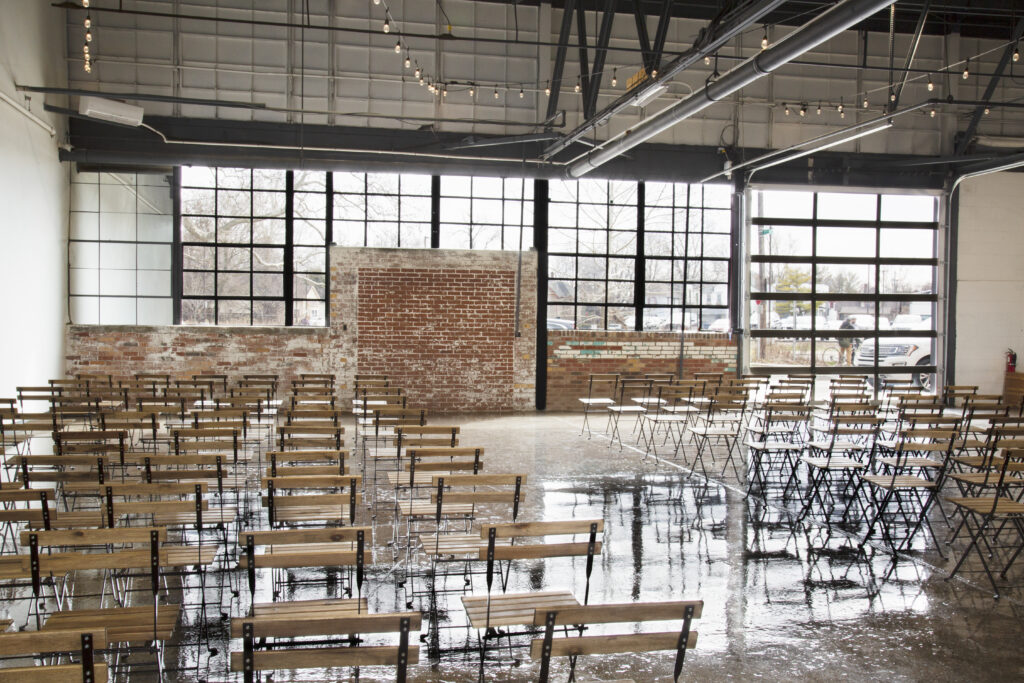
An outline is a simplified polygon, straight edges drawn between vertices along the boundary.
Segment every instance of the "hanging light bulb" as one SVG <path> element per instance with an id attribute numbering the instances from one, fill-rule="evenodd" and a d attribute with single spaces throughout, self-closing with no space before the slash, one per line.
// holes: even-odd
<path id="1" fill-rule="evenodd" d="M 91 73 L 92 68 L 89 62 L 85 62 L 83 67 L 85 72 L 87 73 Z"/>
<path id="2" fill-rule="evenodd" d="M 91 28 L 91 16 L 87 15 L 84 21 L 84 28 L 88 29 Z"/>
<path id="3" fill-rule="evenodd" d="M 1020 54 L 1019 47 L 1015 46 L 1014 53 L 1013 51 L 1012 57 L 1012 61 L 1016 63 L 1017 62 L 1019 62 L 1020 58 Z"/>
<path id="4" fill-rule="evenodd" d="M 420 68 L 418 66 L 418 62 L 414 71 L 414 77 L 416 78 L 420 78 L 421 74 L 422 73 Z"/>
<path id="5" fill-rule="evenodd" d="M 408 55 L 408 53 L 404 61 L 404 67 L 407 69 L 411 67 L 411 61 Z"/>
<path id="6" fill-rule="evenodd" d="M 806 115 L 806 105 L 801 105 L 799 112 L 800 117 L 805 117 Z"/>
<path id="7" fill-rule="evenodd" d="M 790 111 L 788 107 L 784 102 L 783 104 L 784 110 L 784 114 L 785 116 L 789 116 L 790 115 Z"/>
<path id="8" fill-rule="evenodd" d="M 519 98 L 522 99 L 524 98 L 524 91 L 522 87 L 521 88 L 519 92 Z"/>
<path id="9" fill-rule="evenodd" d="M 990 109 L 987 105 L 984 109 L 984 115 L 986 115 L 986 116 L 990 114 Z"/>
<path id="10" fill-rule="evenodd" d="M 420 86 L 423 86 L 425 83 L 425 79 L 421 76 L 420 76 L 418 81 Z"/>
<path id="11" fill-rule="evenodd" d="M 962 77 L 965 81 L 969 78 L 969 59 L 965 61 L 965 65 L 964 69 L 962 73 Z"/>
<path id="12" fill-rule="evenodd" d="M 89 0 L 82 0 L 82 7 L 84 8 L 88 8 L 89 6 Z"/>
<path id="13" fill-rule="evenodd" d="M 819 116 L 823 115 L 822 114 L 822 109 L 820 101 L 819 103 L 816 110 L 816 114 Z"/>
<path id="14" fill-rule="evenodd" d="M 83 45 L 83 54 L 88 55 L 90 51 L 89 45 L 87 43 Z"/>
<path id="15" fill-rule="evenodd" d="M 935 118 L 936 114 L 936 112 L 935 108 L 931 108 L 929 114 L 931 118 Z"/>
<path id="16" fill-rule="evenodd" d="M 91 42 L 93 37 L 91 31 L 87 30 L 85 34 L 85 38 L 86 42 Z"/>
<path id="17" fill-rule="evenodd" d="M 837 104 L 837 111 L 841 114 L 845 113 L 844 112 L 844 104 L 842 98 L 838 106 Z"/>
<path id="18" fill-rule="evenodd" d="M 384 33 L 389 33 L 391 29 L 390 22 L 388 18 L 386 18 L 383 25 L 382 29 Z"/>
<path id="19" fill-rule="evenodd" d="M 869 106 L 869 101 L 867 96 L 865 95 L 864 99 L 863 100 L 863 108 L 867 109 Z"/>
<path id="20" fill-rule="evenodd" d="M 400 54 L 401 52 L 401 46 L 400 41 L 397 41 L 395 45 L 395 46 L 394 50 L 396 54 Z"/>
<path id="21" fill-rule="evenodd" d="M 895 102 L 896 100 L 896 96 L 895 91 L 890 91 L 889 98 L 891 102 Z"/>
<path id="22" fill-rule="evenodd" d="M 443 97 L 447 97 L 448 93 L 447 87 L 445 83 L 442 87 L 442 95 Z"/>
<path id="23" fill-rule="evenodd" d="M 373 4 L 375 5 L 379 5 L 381 0 L 373 0 Z"/>
<path id="24" fill-rule="evenodd" d="M 763 34 L 760 45 L 762 50 L 768 49 L 769 43 L 767 29 L 768 28 L 764 27 Z"/>
<path id="25" fill-rule="evenodd" d="M 576 83 L 574 87 L 574 92 L 578 94 L 581 90 L 581 86 L 579 76 Z"/>
<path id="26" fill-rule="evenodd" d="M 545 94 L 546 96 L 550 96 L 551 92 L 550 85 L 550 80 L 545 88 Z"/>
<path id="27" fill-rule="evenodd" d="M 840 111 L 840 117 L 841 119 L 845 119 L 846 113 L 845 115 L 845 111 Z"/>
<path id="28" fill-rule="evenodd" d="M 617 68 L 613 70 L 613 75 L 611 83 L 612 87 L 617 87 Z"/>
<path id="29" fill-rule="evenodd" d="M 657 78 L 658 72 L 658 70 L 656 69 L 652 69 L 651 74 L 651 78 Z"/>
<path id="30" fill-rule="evenodd" d="M 708 67 L 711 63 L 711 59 L 709 55 L 705 55 L 704 60 L 704 64 Z"/>
<path id="31" fill-rule="evenodd" d="M 497 88 L 495 88 L 493 94 L 493 98 L 497 100 L 498 98 L 499 100 L 499 94 Z"/>
<path id="32" fill-rule="evenodd" d="M 935 87 L 930 75 L 929 73 L 927 84 L 927 89 L 929 92 L 933 92 Z"/>
<path id="33" fill-rule="evenodd" d="M 471 83 L 469 90 L 469 95 L 472 99 L 475 95 L 475 88 Z"/>

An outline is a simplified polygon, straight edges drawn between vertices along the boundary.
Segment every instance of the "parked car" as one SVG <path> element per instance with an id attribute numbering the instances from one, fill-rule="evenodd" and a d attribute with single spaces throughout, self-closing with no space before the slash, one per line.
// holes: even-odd
<path id="1" fill-rule="evenodd" d="M 854 359 L 854 366 L 869 367 L 874 365 L 877 352 L 879 368 L 902 368 L 932 365 L 931 349 L 933 339 L 925 337 L 895 337 L 891 338 L 880 338 L 876 347 L 876 339 L 866 339 L 862 342 Z M 933 390 L 933 375 L 919 372 L 911 375 L 915 385 L 923 387 L 927 391 Z M 906 374 L 880 373 L 879 377 L 883 380 L 901 378 L 905 378 Z"/>

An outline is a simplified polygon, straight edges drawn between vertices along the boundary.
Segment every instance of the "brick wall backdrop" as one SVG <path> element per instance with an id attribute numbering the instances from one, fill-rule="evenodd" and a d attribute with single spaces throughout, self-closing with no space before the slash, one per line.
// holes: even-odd
<path id="1" fill-rule="evenodd" d="M 548 331 L 547 366 L 547 410 L 582 410 L 578 398 L 586 395 L 588 376 L 593 373 L 619 373 L 625 375 L 641 375 L 645 373 L 676 373 L 679 353 L 679 334 L 670 332 Z M 736 344 L 724 334 L 708 333 L 686 334 L 684 353 L 684 377 L 696 372 L 736 372 Z"/>
<path id="2" fill-rule="evenodd" d="M 389 375 L 427 407 L 444 412 L 529 410 L 535 405 L 536 289 L 536 258 L 534 253 L 523 253 L 523 285 L 520 294 L 520 337 L 515 336 L 515 317 L 517 253 L 511 252 L 469 252 L 434 250 L 385 250 L 351 249 L 344 267 L 351 275 L 336 278 L 339 286 L 332 292 L 332 304 L 337 297 L 341 317 L 354 323 L 357 336 L 357 365 L 359 373 Z"/>
<path id="3" fill-rule="evenodd" d="M 331 324 L 329 328 L 72 326 L 67 331 L 66 373 L 93 372 L 129 376 L 141 372 L 169 372 L 182 378 L 205 371 L 239 376 L 245 373 L 278 373 L 287 383 L 301 372 L 334 373 L 341 388 L 351 387 L 355 374 L 389 374 L 409 391 L 411 402 L 434 411 L 529 410 L 534 406 L 536 334 L 536 255 L 523 253 L 523 284 L 520 294 L 520 337 L 514 336 L 516 253 L 441 250 L 356 249 L 334 247 L 331 252 L 330 297 Z"/>

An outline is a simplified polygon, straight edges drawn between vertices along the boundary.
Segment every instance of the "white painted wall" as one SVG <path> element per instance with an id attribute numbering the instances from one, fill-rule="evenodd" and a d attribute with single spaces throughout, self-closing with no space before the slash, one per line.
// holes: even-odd
<path id="1" fill-rule="evenodd" d="M 1001 393 L 1005 366 L 1004 353 L 1008 347 L 1015 349 L 1024 363 L 1024 227 L 1024 173 L 999 173 L 965 181 L 960 189 L 956 339 L 956 384 L 978 384 L 983 393 Z"/>
<path id="2" fill-rule="evenodd" d="M 0 318 L 3 322 L 3 332 L 0 336 L 0 397 L 14 397 L 14 386 L 45 383 L 46 379 L 63 376 L 63 365 L 66 277 L 66 226 L 68 214 L 68 169 L 58 161 L 58 144 L 64 135 L 64 118 L 43 112 L 42 96 L 35 96 L 30 110 L 57 128 L 56 138 L 6 102 L 0 101 L 0 283 Z M 23 104 L 24 96 L 15 90 L 15 83 L 63 86 L 67 80 L 64 47 L 64 11 L 51 7 L 49 2 L 25 2 L 21 0 L 0 0 L 0 60 L 0 91 Z"/>

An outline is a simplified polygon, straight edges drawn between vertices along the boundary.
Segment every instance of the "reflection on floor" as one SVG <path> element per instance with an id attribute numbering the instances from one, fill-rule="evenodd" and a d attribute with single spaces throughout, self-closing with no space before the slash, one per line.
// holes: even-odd
<path id="1" fill-rule="evenodd" d="M 1005 680 L 1019 677 L 1024 668 L 1024 650 L 1020 646 L 1024 608 L 1021 589 L 1010 586 L 997 602 L 975 573 L 946 582 L 949 565 L 921 538 L 917 550 L 895 556 L 872 544 L 859 551 L 855 533 L 795 519 L 800 503 L 749 497 L 733 476 L 707 481 L 678 463 L 647 456 L 627 444 L 621 449 L 596 432 L 591 439 L 579 435 L 580 415 L 535 414 L 516 416 L 455 416 L 444 421 L 462 425 L 461 444 L 485 446 L 488 473 L 526 471 L 529 475 L 519 520 L 605 519 L 604 546 L 593 568 L 589 603 L 704 599 L 704 616 L 693 624 L 699 635 L 697 647 L 685 655 L 684 680 L 752 679 L 789 680 L 881 679 L 892 680 Z M 433 567 L 421 551 L 387 543 L 393 535 L 391 504 L 382 497 L 375 509 L 361 508 L 356 523 L 375 525 L 374 561 L 363 586 L 370 613 L 414 609 L 424 611 L 420 663 L 409 668 L 410 681 L 492 681 L 536 680 L 540 666 L 528 656 L 529 635 L 489 634 L 487 652 L 481 659 L 480 632 L 469 627 L 460 597 L 486 593 L 482 562 L 446 562 Z M 201 633 L 198 608 L 187 608 L 168 680 L 239 680 L 228 669 L 228 653 L 242 649 L 218 614 L 245 615 L 250 603 L 243 573 L 235 571 L 217 606 L 207 610 L 209 629 Z M 583 600 L 586 557 L 515 562 L 508 576 L 507 593 L 566 590 Z M 638 656 L 580 657 L 576 667 L 578 680 L 670 680 L 673 652 Z M 278 600 L 341 597 L 350 586 L 348 571 L 334 573 L 292 570 Z M 280 672 L 275 680 L 347 680 L 351 670 Z M 393 669 L 363 668 L 360 680 L 389 680 Z M 554 660 L 551 680 L 567 680 L 568 660 Z M 507 507 L 482 508 L 481 519 L 507 519 Z M 271 601 L 269 578 L 261 574 L 256 601 Z M 187 604 L 199 602 L 195 581 L 183 596 Z M 129 680 L 152 680 L 152 674 L 138 671 Z M 722 463 L 711 461 L 707 470 L 719 474 Z M 181 591 L 173 590 L 168 601 L 177 602 Z M 940 518 L 936 530 L 947 531 Z"/>

